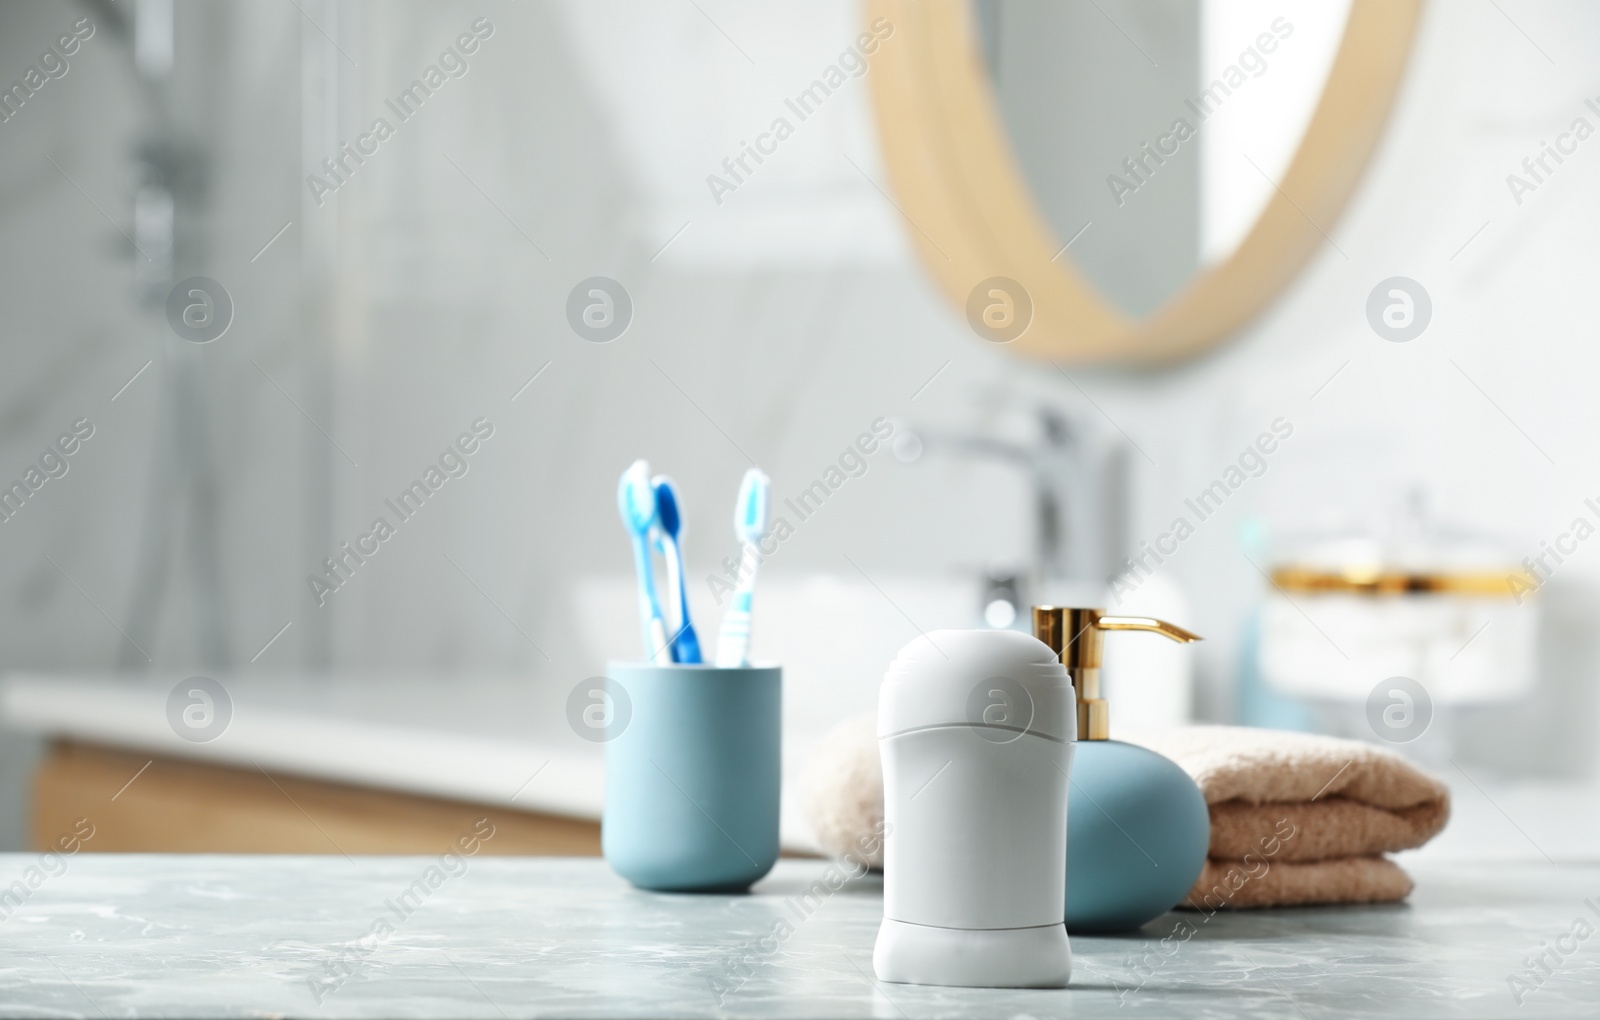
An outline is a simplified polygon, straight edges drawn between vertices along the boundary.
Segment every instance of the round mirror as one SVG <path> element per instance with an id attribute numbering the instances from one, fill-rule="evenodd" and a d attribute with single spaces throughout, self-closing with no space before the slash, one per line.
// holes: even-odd
<path id="1" fill-rule="evenodd" d="M 1421 0 L 1330 0 L 1305 6 L 1255 0 L 869 0 L 868 21 L 885 17 L 897 30 L 874 66 L 873 85 L 888 172 L 911 235 L 935 275 L 983 339 L 1056 361 L 1160 361 L 1198 353 L 1237 330 L 1277 295 L 1319 248 L 1338 250 L 1330 234 L 1378 140 L 1404 67 Z"/>

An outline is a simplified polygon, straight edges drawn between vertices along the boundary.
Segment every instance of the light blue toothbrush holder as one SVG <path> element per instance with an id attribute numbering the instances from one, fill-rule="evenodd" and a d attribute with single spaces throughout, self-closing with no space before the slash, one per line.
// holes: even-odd
<path id="1" fill-rule="evenodd" d="M 617 873 L 642 890 L 682 892 L 743 892 L 769 872 L 778 857 L 781 768 L 781 669 L 775 666 L 722 668 L 710 665 L 656 665 L 641 663 L 610 663 L 606 675 L 619 716 L 626 705 L 627 722 L 605 745 L 606 772 L 602 835 L 603 856 Z"/>

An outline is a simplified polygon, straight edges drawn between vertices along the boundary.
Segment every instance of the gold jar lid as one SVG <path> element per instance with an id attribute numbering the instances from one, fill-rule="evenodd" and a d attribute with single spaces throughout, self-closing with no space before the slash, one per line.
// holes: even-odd
<path id="1" fill-rule="evenodd" d="M 1452 572 L 1384 568 L 1368 570 L 1297 566 L 1281 566 L 1273 569 L 1270 576 L 1273 586 L 1287 593 L 1337 593 L 1373 596 L 1428 594 L 1449 594 L 1494 597 L 1513 597 L 1537 589 L 1541 583 L 1524 569 L 1516 568 L 1498 572 L 1487 570 Z"/>

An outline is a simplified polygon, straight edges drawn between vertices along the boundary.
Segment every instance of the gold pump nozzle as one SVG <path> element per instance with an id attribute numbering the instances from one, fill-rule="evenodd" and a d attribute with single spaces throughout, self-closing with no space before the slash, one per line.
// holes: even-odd
<path id="1" fill-rule="evenodd" d="M 1076 693 L 1078 740 L 1104 740 L 1109 738 L 1109 705 L 1100 693 L 1100 671 L 1103 651 L 1102 636 L 1105 631 L 1146 631 L 1160 634 L 1183 644 L 1200 640 L 1199 636 L 1167 622 L 1152 618 L 1108 615 L 1098 608 L 1079 607 L 1035 606 L 1033 610 L 1033 635 L 1052 649 L 1067 669 Z"/>

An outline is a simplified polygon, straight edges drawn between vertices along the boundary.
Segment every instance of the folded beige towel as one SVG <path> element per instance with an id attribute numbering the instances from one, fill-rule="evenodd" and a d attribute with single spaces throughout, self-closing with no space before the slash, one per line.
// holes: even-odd
<path id="1" fill-rule="evenodd" d="M 1275 859 L 1301 862 L 1343 857 L 1373 855 L 1418 847 L 1442 829 L 1448 817 L 1448 800 L 1441 797 L 1399 810 L 1382 808 L 1340 796 L 1324 796 L 1317 801 L 1253 803 L 1237 800 L 1210 805 L 1211 829 L 1209 857 L 1238 860 L 1255 850 L 1263 833 L 1271 833 L 1285 819 L 1298 831 L 1294 839 L 1284 841 Z"/>
<path id="2" fill-rule="evenodd" d="M 876 734 L 876 714 L 869 712 L 846 719 L 828 731 L 814 748 L 799 786 L 800 802 L 820 847 L 833 856 L 863 858 L 863 847 L 874 847 L 865 857 L 866 865 L 881 870 L 883 863 L 883 841 L 872 837 L 881 830 L 884 813 L 882 768 Z"/>
<path id="3" fill-rule="evenodd" d="M 1251 803 L 1308 801 L 1336 795 L 1392 811 L 1448 797 L 1447 788 L 1394 752 L 1363 742 L 1326 736 L 1260 728 L 1204 725 L 1145 731 L 1131 730 L 1114 734 L 1119 739 L 1150 748 L 1180 764 L 1195 780 L 1211 804 L 1237 799 Z"/>
<path id="4" fill-rule="evenodd" d="M 1130 731 L 1119 736 L 1171 758 L 1196 780 L 1210 808 L 1212 828 L 1207 864 L 1186 905 L 1201 908 L 1398 901 L 1413 887 L 1403 870 L 1380 854 L 1420 846 L 1442 829 L 1450 816 L 1448 788 L 1393 752 L 1362 742 L 1323 736 L 1242 727 L 1198 726 L 1158 731 Z"/>
<path id="5" fill-rule="evenodd" d="M 1404 899 L 1414 886 L 1405 872 L 1386 857 L 1347 857 L 1305 863 L 1289 861 L 1271 862 L 1265 870 L 1253 862 L 1234 862 L 1208 859 L 1194 887 L 1182 906 L 1211 913 L 1220 908 L 1239 908 L 1392 902 Z"/>
<path id="6" fill-rule="evenodd" d="M 1241 727 L 1197 726 L 1166 730 L 1119 732 L 1118 738 L 1145 746 L 1175 761 L 1195 779 L 1209 805 L 1212 825 L 1208 860 L 1185 905 L 1200 909 L 1398 901 L 1413 888 L 1409 877 L 1382 853 L 1418 847 L 1444 828 L 1449 812 L 1448 788 L 1392 752 L 1360 742 L 1313 735 Z M 873 713 L 842 721 L 819 742 L 800 784 L 801 803 L 821 847 L 828 853 L 861 855 L 861 836 L 875 832 L 883 817 L 882 780 Z M 881 868 L 881 840 L 877 855 L 866 863 Z"/>

